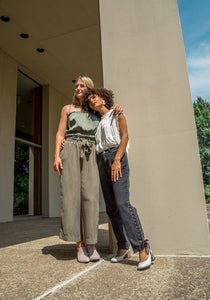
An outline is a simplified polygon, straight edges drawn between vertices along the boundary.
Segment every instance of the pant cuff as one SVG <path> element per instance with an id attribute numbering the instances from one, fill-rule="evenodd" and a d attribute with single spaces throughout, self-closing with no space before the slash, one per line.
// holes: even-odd
<path id="1" fill-rule="evenodd" d="M 129 249 L 129 243 L 125 242 L 119 242 L 117 243 L 118 245 L 118 250 L 123 249 Z"/>
<path id="2" fill-rule="evenodd" d="M 140 243 L 142 244 L 140 245 L 139 246 L 134 248 L 135 247 L 131 247 L 133 248 L 133 252 L 136 253 L 143 250 L 145 246 L 144 247 L 144 243 Z"/>

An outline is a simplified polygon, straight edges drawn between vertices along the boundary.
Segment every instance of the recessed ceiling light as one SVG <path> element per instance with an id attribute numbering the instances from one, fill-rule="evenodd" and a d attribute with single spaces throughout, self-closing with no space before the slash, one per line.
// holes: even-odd
<path id="1" fill-rule="evenodd" d="M 9 22 L 10 20 L 11 19 L 7 16 L 1 16 L 1 20 L 4 22 Z"/>
<path id="2" fill-rule="evenodd" d="M 25 33 L 22 33 L 20 34 L 21 38 L 26 39 L 30 36 L 29 35 Z"/>
<path id="3" fill-rule="evenodd" d="M 42 53 L 46 50 L 43 48 L 37 48 L 37 52 Z"/>

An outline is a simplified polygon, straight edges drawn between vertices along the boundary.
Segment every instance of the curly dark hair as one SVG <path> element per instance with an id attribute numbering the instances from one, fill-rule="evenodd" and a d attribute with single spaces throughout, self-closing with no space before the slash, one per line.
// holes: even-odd
<path id="1" fill-rule="evenodd" d="M 108 110 L 109 109 L 114 105 L 114 95 L 113 91 L 109 90 L 105 88 L 93 88 L 95 89 L 91 89 L 87 90 L 83 98 L 83 104 L 82 106 L 85 111 L 89 111 L 93 113 L 98 115 L 98 113 L 92 110 L 89 105 L 89 101 L 88 97 L 91 95 L 97 95 L 102 98 L 105 102 L 105 106 Z"/>

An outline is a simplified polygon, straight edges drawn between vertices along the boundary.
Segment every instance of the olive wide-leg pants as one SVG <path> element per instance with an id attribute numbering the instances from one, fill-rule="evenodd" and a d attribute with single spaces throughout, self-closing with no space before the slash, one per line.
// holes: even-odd
<path id="1" fill-rule="evenodd" d="M 99 215 L 99 180 L 98 169 L 96 159 L 95 146 L 95 142 L 93 139 L 77 137 L 70 137 L 66 139 L 64 147 L 60 154 L 63 165 L 62 173 L 60 177 L 61 187 L 61 214 L 62 218 L 61 223 L 60 238 L 66 241 L 83 241 L 87 244 L 96 244 L 97 242 L 98 225 Z"/>

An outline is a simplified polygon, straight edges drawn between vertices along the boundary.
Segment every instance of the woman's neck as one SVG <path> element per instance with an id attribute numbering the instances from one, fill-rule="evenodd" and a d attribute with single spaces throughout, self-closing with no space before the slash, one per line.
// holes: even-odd
<path id="1" fill-rule="evenodd" d="M 83 111 L 83 110 L 82 106 L 81 106 L 77 104 L 71 104 L 70 107 L 70 112 L 77 111 Z"/>
<path id="2" fill-rule="evenodd" d="M 108 112 L 110 110 L 108 109 L 104 106 L 102 106 L 98 111 L 101 116 L 102 116 Z"/>
<path id="3" fill-rule="evenodd" d="M 83 98 L 78 97 L 75 99 L 77 99 L 76 103 L 74 105 L 77 107 L 82 107 L 83 102 Z"/>

